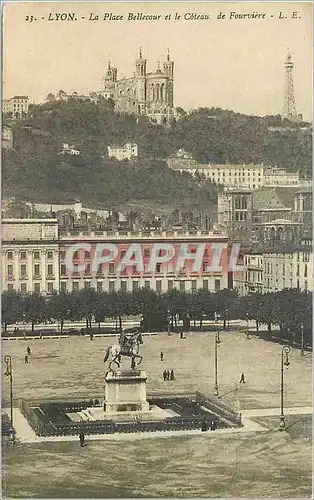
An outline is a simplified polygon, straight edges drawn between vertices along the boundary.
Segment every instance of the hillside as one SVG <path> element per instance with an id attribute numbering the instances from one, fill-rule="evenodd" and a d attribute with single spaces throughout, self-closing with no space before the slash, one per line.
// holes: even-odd
<path id="1" fill-rule="evenodd" d="M 14 196 L 36 202 L 70 202 L 78 198 L 86 203 L 94 205 L 126 205 L 130 203 L 170 205 L 175 207 L 208 208 L 216 201 L 217 188 L 210 184 L 199 186 L 191 176 L 172 171 L 167 167 L 165 159 L 179 148 L 183 148 L 192 153 L 195 159 L 202 162 L 261 163 L 282 166 L 291 171 L 300 170 L 301 174 L 311 175 L 311 134 L 300 130 L 289 130 L 285 132 L 274 132 L 267 129 L 282 124 L 280 117 L 251 117 L 217 109 L 198 109 L 189 114 L 183 114 L 179 121 L 168 128 L 150 124 L 145 117 L 139 118 L 114 113 L 112 102 L 104 100 L 96 105 L 91 102 L 71 100 L 67 102 L 52 102 L 30 107 L 28 119 L 13 124 L 14 134 L 14 151 L 3 151 L 3 176 L 4 196 Z M 107 144 L 123 144 L 128 141 L 136 142 L 139 146 L 140 156 L 138 163 L 110 161 L 107 157 Z M 72 144 L 82 152 L 79 157 L 62 156 L 58 154 L 61 150 L 63 141 Z"/>

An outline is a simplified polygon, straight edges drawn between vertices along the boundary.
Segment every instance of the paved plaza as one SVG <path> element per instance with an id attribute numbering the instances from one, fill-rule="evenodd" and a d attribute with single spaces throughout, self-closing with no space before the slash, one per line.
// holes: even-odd
<path id="1" fill-rule="evenodd" d="M 218 350 L 218 380 L 221 399 L 242 413 L 244 427 L 240 429 L 225 429 L 205 432 L 189 431 L 179 434 L 174 432 L 138 435 L 110 436 L 87 436 L 87 446 L 81 449 L 76 436 L 41 438 L 35 435 L 17 408 L 14 413 L 19 442 L 15 447 L 4 445 L 4 491 L 6 496 L 51 497 L 159 497 L 244 497 L 303 498 L 310 495 L 311 485 L 311 355 L 300 356 L 300 351 L 292 349 L 289 368 L 285 369 L 285 409 L 287 429 L 279 432 L 281 346 L 252 336 L 249 341 L 243 333 L 223 332 Z M 88 337 L 69 338 L 3 342 L 3 354 L 11 354 L 13 361 L 14 397 L 35 400 L 79 399 L 103 395 L 103 378 L 106 367 L 103 362 L 104 352 L 109 345 L 116 342 L 115 338 L 96 337 L 92 342 Z M 141 366 L 148 374 L 147 391 L 151 394 L 165 393 L 172 394 L 200 391 L 213 395 L 214 385 L 214 333 L 188 333 L 186 339 L 180 339 L 178 334 L 145 336 L 141 350 L 144 360 Z M 173 381 L 163 382 L 162 373 L 164 369 L 173 369 L 177 378 Z M 3 378 L 3 392 L 4 406 L 8 407 L 8 381 Z M 32 351 L 29 364 L 24 364 L 24 353 L 28 344 Z M 245 374 L 246 384 L 239 384 L 241 372 Z M 123 367 L 129 368 L 129 360 L 123 359 Z M 164 361 L 160 362 L 160 351 L 164 352 Z M 294 429 L 293 438 L 289 428 Z"/>

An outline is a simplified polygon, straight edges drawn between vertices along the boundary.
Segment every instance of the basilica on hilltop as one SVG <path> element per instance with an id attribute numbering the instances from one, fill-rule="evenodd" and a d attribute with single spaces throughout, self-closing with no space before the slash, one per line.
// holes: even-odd
<path id="1" fill-rule="evenodd" d="M 104 97 L 111 98 L 115 101 L 115 107 L 116 111 L 139 115 L 144 115 L 149 117 L 151 121 L 160 124 L 166 124 L 171 122 L 175 118 L 174 105 L 174 63 L 170 58 L 169 49 L 165 60 L 162 64 L 158 63 L 156 71 L 151 72 L 147 72 L 147 59 L 143 58 L 141 48 L 138 57 L 135 62 L 135 72 L 133 77 L 117 79 L 117 68 L 113 67 L 109 60 L 108 67 L 103 82 L 104 87 L 101 92 Z"/>

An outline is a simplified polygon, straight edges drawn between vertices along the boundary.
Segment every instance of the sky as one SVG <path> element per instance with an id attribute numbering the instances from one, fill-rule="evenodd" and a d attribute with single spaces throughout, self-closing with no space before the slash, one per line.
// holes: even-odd
<path id="1" fill-rule="evenodd" d="M 247 114 L 262 115 L 282 113 L 285 83 L 284 62 L 289 49 L 294 63 L 294 85 L 297 110 L 308 120 L 312 120 L 312 4 L 299 2 L 241 3 L 191 3 L 187 2 L 175 3 L 165 2 L 125 3 L 86 2 L 24 3 L 5 3 L 3 13 L 3 97 L 7 98 L 14 95 L 29 95 L 31 102 L 43 102 L 49 92 L 56 93 L 61 89 L 68 92 L 88 93 L 102 88 L 101 81 L 104 76 L 109 57 L 118 69 L 118 77 L 131 77 L 135 69 L 135 62 L 140 46 L 147 61 L 148 71 L 156 69 L 158 61 L 164 61 L 168 47 L 175 64 L 175 105 L 188 110 L 199 107 L 217 107 Z M 147 21 L 127 20 L 129 13 L 162 16 L 158 21 Z M 265 18 L 243 19 L 230 19 L 230 12 L 238 14 L 253 13 L 264 14 Z M 48 20 L 49 16 L 56 20 L 56 13 L 75 13 L 76 21 Z M 122 20 L 102 20 L 106 13 L 116 16 L 124 16 Z M 208 15 L 210 20 L 192 20 L 193 15 Z M 91 14 L 100 16 L 98 20 L 88 20 Z M 37 19 L 30 23 L 26 16 L 32 16 Z M 220 12 L 226 16 L 222 19 L 216 19 Z"/>

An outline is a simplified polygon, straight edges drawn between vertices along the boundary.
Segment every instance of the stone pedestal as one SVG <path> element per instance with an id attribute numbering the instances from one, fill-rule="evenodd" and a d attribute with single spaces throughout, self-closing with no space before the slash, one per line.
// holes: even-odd
<path id="1" fill-rule="evenodd" d="M 146 384 L 147 376 L 145 372 L 140 370 L 120 370 L 122 371 L 108 372 L 105 377 L 105 392 L 104 411 L 107 413 L 111 413 L 137 411 L 141 411 L 145 412 L 149 411 L 149 404 L 146 400 Z"/>

